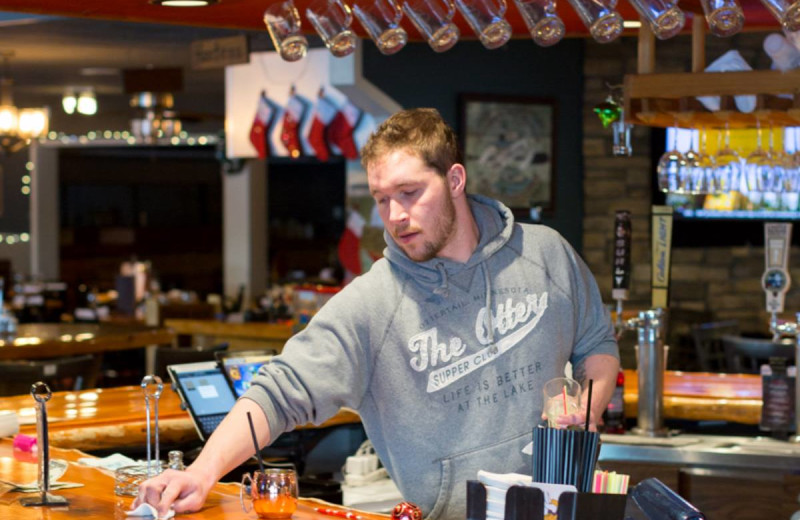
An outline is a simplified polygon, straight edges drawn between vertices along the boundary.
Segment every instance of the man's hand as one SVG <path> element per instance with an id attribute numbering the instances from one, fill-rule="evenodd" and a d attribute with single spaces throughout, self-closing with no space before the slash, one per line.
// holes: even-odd
<path id="1" fill-rule="evenodd" d="M 138 495 L 132 506 L 133 510 L 144 502 L 156 507 L 159 517 L 164 517 L 171 508 L 177 513 L 191 512 L 198 511 L 203 505 L 214 482 L 207 482 L 203 475 L 193 472 L 190 468 L 185 471 L 179 471 L 168 469 L 159 475 L 140 484 Z"/>

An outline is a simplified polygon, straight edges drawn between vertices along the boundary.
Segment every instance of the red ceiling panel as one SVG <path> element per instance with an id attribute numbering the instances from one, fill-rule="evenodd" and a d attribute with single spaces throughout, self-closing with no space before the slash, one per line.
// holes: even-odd
<path id="1" fill-rule="evenodd" d="M 262 14 L 269 2 L 262 0 L 222 0 L 217 4 L 208 7 L 188 8 L 163 7 L 150 4 L 147 0 L 82 0 L 78 1 L 52 0 L 0 0 L 0 10 L 30 13 L 140 22 L 179 24 L 224 28 L 236 28 L 250 30 L 264 30 Z M 777 24 L 758 0 L 742 0 L 742 5 L 745 12 L 745 30 L 777 29 Z M 568 35 L 585 37 L 588 33 L 566 0 L 559 0 L 558 11 L 566 26 Z M 528 37 L 527 30 L 515 7 L 509 4 L 507 18 L 517 36 Z M 639 17 L 627 1 L 619 1 L 618 10 L 626 20 L 635 20 Z M 464 38 L 474 37 L 459 14 L 456 20 Z M 699 11 L 699 5 L 696 0 L 680 3 L 685 11 Z M 296 0 L 296 5 L 302 14 L 310 0 Z M 417 32 L 407 25 L 412 40 L 417 36 Z M 353 24 L 359 35 L 364 36 L 358 23 Z M 307 32 L 312 29 L 305 23 Z"/>

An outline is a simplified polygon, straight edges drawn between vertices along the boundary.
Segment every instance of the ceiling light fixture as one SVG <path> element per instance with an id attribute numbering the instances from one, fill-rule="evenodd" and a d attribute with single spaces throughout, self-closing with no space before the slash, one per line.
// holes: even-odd
<path id="1" fill-rule="evenodd" d="M 207 6 L 218 3 L 219 0 L 150 0 L 150 3 L 155 5 L 173 7 L 202 7 Z"/>
<path id="2" fill-rule="evenodd" d="M 18 109 L 13 102 L 13 81 L 9 72 L 9 59 L 14 56 L 14 51 L 0 51 L 0 56 L 3 60 L 2 75 L 0 79 L 0 151 L 5 154 L 9 154 L 18 151 L 28 144 L 30 140 L 44 136 L 48 132 L 49 116 L 47 108 L 30 108 Z"/>

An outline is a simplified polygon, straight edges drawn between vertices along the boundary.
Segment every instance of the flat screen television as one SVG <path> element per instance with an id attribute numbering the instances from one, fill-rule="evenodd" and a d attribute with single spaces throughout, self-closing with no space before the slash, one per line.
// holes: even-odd
<path id="1" fill-rule="evenodd" d="M 726 194 L 712 195 L 698 195 L 674 193 L 665 193 L 659 190 L 657 179 L 657 166 L 662 153 L 674 147 L 684 154 L 691 149 L 698 150 L 702 134 L 697 131 L 670 128 L 666 129 L 652 129 L 652 145 L 653 203 L 672 206 L 674 210 L 673 243 L 674 247 L 725 247 L 750 245 L 763 247 L 763 226 L 765 222 L 780 221 L 800 221 L 800 193 L 761 193 L 748 190 L 745 182 L 740 183 L 738 189 Z M 743 159 L 756 149 L 757 133 L 754 129 L 731 131 L 730 143 Z M 800 140 L 800 130 L 794 128 L 776 129 L 772 134 L 774 147 L 782 149 L 789 154 L 795 151 L 795 139 Z M 714 155 L 721 146 L 724 139 L 724 131 L 711 131 L 705 135 L 707 153 Z M 762 145 L 765 150 L 769 149 L 770 130 L 766 127 L 762 132 Z M 793 243 L 800 246 L 800 228 L 793 233 Z"/>

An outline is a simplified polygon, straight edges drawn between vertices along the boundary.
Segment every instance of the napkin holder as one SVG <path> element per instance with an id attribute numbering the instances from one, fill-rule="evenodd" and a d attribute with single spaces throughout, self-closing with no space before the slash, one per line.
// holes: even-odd
<path id="1" fill-rule="evenodd" d="M 558 513 L 557 520 L 624 520 L 627 495 L 619 494 L 604 494 L 564 492 L 559 497 Z M 505 520 L 544 520 L 544 494 L 540 489 L 524 486 L 512 486 L 507 490 L 505 506 Z M 486 520 L 486 490 L 482 482 L 470 480 L 467 484 L 467 520 Z"/>
<path id="2" fill-rule="evenodd" d="M 693 505 L 656 478 L 648 478 L 636 485 L 631 492 L 631 496 L 638 507 L 650 520 L 705 520 L 705 515 Z"/>

